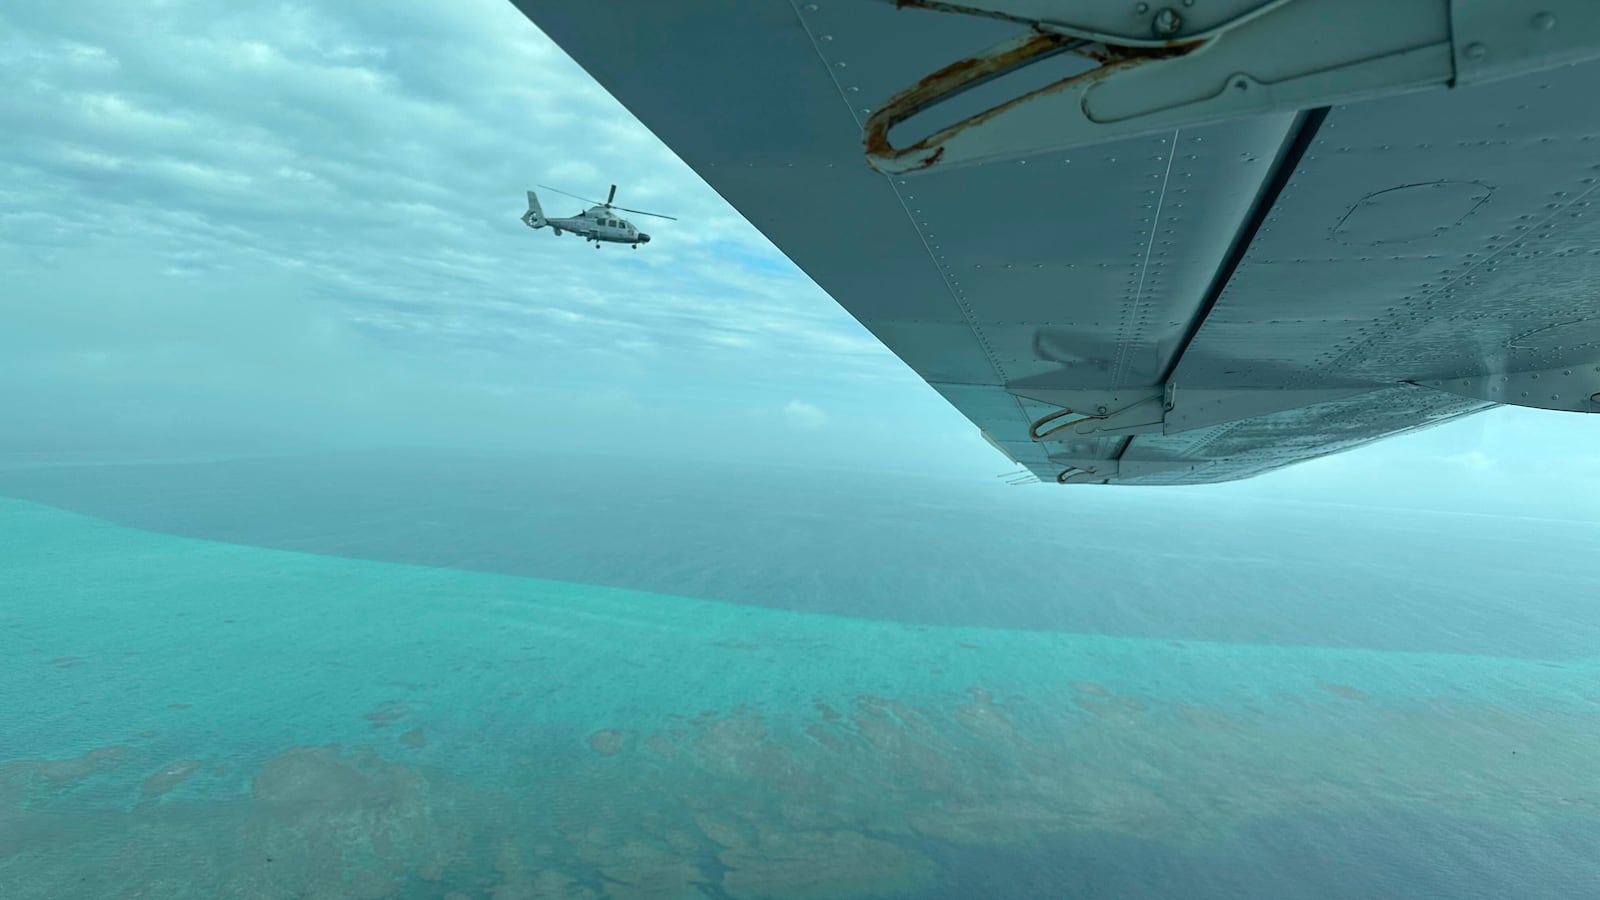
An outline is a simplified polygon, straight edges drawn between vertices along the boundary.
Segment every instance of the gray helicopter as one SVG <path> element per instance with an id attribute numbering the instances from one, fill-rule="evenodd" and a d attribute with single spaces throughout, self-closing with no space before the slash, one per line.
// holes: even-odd
<path id="1" fill-rule="evenodd" d="M 603 242 L 630 244 L 636 250 L 641 243 L 649 243 L 651 236 L 639 230 L 631 223 L 617 216 L 615 210 L 672 220 L 676 217 L 614 206 L 612 202 L 616 192 L 616 185 L 612 184 L 606 202 L 596 201 L 543 185 L 537 187 L 593 204 L 589 209 L 576 216 L 567 218 L 546 218 L 534 191 L 527 191 L 528 208 L 521 218 L 525 225 L 535 229 L 549 226 L 558 237 L 566 230 L 593 242 L 597 250 Z"/>

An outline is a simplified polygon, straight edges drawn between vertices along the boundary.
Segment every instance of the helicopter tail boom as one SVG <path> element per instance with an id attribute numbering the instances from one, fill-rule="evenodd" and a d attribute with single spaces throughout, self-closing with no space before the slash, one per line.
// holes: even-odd
<path id="1" fill-rule="evenodd" d="M 522 217 L 523 222 L 532 228 L 540 228 L 546 224 L 546 219 L 535 193 L 527 190 L 527 197 L 528 209 Z"/>

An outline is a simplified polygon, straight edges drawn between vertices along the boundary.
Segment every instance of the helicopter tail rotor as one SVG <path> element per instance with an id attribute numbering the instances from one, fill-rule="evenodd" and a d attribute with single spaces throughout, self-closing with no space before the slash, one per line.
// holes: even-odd
<path id="1" fill-rule="evenodd" d="M 527 191 L 527 197 L 528 209 L 521 218 L 524 223 L 530 227 L 536 229 L 542 227 L 547 223 L 539 202 L 533 191 Z"/>

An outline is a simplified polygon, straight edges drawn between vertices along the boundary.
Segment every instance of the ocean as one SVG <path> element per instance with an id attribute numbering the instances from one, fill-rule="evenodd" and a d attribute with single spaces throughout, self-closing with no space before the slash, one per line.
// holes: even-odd
<path id="1" fill-rule="evenodd" d="M 1600 897 L 1600 580 L 1597 524 L 1229 499 L 1188 491 L 1024 488 L 820 469 L 432 452 L 388 452 L 180 463 L 16 467 L 0 471 L 0 896 L 32 897 L 1117 898 Z"/>

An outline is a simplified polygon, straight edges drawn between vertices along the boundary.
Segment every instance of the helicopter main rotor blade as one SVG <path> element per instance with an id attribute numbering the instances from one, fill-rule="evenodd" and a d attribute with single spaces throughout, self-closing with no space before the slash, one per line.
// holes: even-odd
<path id="1" fill-rule="evenodd" d="M 611 206 L 616 192 L 617 186 L 613 184 L 611 184 L 607 199 L 604 204 L 608 207 Z"/>
<path id="2" fill-rule="evenodd" d="M 676 217 L 639 210 L 622 207 L 611 207 L 611 208 L 631 213 L 656 217 L 676 221 Z"/>
<path id="3" fill-rule="evenodd" d="M 570 197 L 584 201 L 584 202 L 596 205 L 602 205 L 600 202 L 545 185 L 535 185 L 541 189 L 547 190 Z"/>

